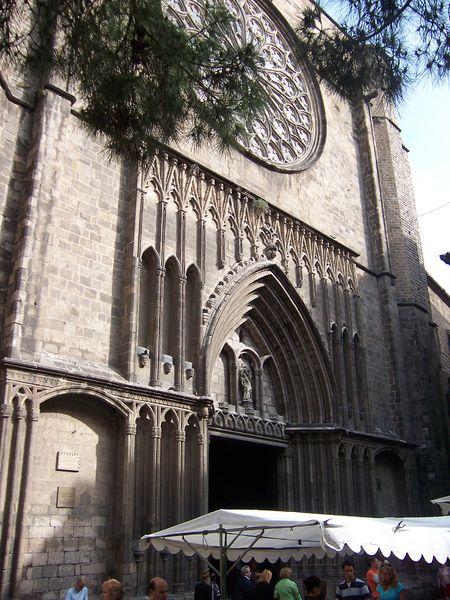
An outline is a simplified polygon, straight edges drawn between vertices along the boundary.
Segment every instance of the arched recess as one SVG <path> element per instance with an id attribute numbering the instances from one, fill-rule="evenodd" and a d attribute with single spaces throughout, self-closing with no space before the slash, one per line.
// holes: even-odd
<path id="1" fill-rule="evenodd" d="M 396 453 L 389 449 L 385 449 L 378 452 L 375 457 L 376 497 L 376 504 L 378 511 L 378 516 L 401 516 L 407 512 L 408 504 L 406 496 L 406 479 L 403 461 Z"/>
<path id="2" fill-rule="evenodd" d="M 198 359 L 201 330 L 201 275 L 199 270 L 196 265 L 192 264 L 187 270 L 186 275 L 186 295 L 184 319 L 185 319 L 185 360 L 193 364 L 194 369 L 198 369 Z"/>
<path id="3" fill-rule="evenodd" d="M 155 431 L 156 425 L 154 413 L 150 407 L 146 405 L 140 410 L 136 423 L 135 462 L 134 517 L 134 539 L 138 539 L 147 532 L 156 529 L 157 525 L 155 521 L 156 507 L 155 502 L 154 487 L 156 483 L 155 477 L 154 448 L 156 441 Z"/>
<path id="4" fill-rule="evenodd" d="M 178 417 L 173 410 L 167 410 L 161 425 L 161 469 L 160 504 L 161 510 L 159 527 L 164 528 L 173 525 L 177 522 L 177 487 L 178 459 L 177 436 L 179 429 Z"/>
<path id="5" fill-rule="evenodd" d="M 100 585 L 105 572 L 115 572 L 121 566 L 116 562 L 121 545 L 120 533 L 115 525 L 121 518 L 121 495 L 119 491 L 120 475 L 123 458 L 121 443 L 125 416 L 129 413 L 124 405 L 110 397 L 93 390 L 74 388 L 68 388 L 57 394 L 54 390 L 40 397 L 40 412 L 31 453 L 32 463 L 28 484 L 27 514 L 32 515 L 33 520 L 27 528 L 28 546 L 39 553 L 39 560 L 54 564 L 59 559 L 55 553 L 57 548 L 79 548 L 83 550 L 83 562 L 93 565 L 89 575 L 90 584 L 95 587 Z M 68 552 L 56 564 L 56 568 L 74 571 L 79 561 L 76 552 Z M 56 579 L 54 592 L 58 594 L 68 587 L 61 581 L 60 588 Z"/>
<path id="6" fill-rule="evenodd" d="M 251 266 L 241 278 L 233 284 L 215 305 L 204 334 L 201 354 L 203 367 L 202 392 L 209 395 L 213 368 L 227 339 L 244 323 L 251 323 L 253 328 L 257 330 L 273 358 L 275 368 L 278 372 L 284 394 L 283 403 L 286 408 L 286 419 L 291 423 L 332 421 L 333 417 L 332 399 L 334 394 L 333 377 L 327 354 L 319 334 L 305 306 L 287 277 L 276 265 L 264 263 Z"/>
<path id="7" fill-rule="evenodd" d="M 175 362 L 178 357 L 180 329 L 180 296 L 179 292 L 180 286 L 180 268 L 179 263 L 176 258 L 172 256 L 166 262 L 165 268 L 164 287 L 163 318 L 162 354 L 171 356 Z"/>
<path id="8" fill-rule="evenodd" d="M 155 342 L 156 312 L 156 296 L 155 291 L 157 287 L 157 270 L 159 266 L 159 257 L 154 249 L 151 247 L 146 250 L 142 256 L 140 275 L 139 300 L 138 346 L 144 347 L 154 351 Z"/>

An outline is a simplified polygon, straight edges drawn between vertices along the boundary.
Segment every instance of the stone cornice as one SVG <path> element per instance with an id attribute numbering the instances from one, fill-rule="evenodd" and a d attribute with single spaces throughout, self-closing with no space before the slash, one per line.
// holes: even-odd
<path id="1" fill-rule="evenodd" d="M 160 400 L 167 404 L 180 403 L 185 406 L 212 405 L 212 399 L 208 397 L 198 396 L 182 392 L 155 387 L 145 386 L 124 380 L 120 381 L 84 374 L 69 373 L 63 370 L 43 366 L 36 363 L 5 357 L 2 362 L 4 371 L 2 375 L 2 381 L 13 381 L 33 384 L 51 388 L 66 383 L 79 384 L 80 388 L 86 384 L 107 389 L 125 400 L 144 399 Z"/>

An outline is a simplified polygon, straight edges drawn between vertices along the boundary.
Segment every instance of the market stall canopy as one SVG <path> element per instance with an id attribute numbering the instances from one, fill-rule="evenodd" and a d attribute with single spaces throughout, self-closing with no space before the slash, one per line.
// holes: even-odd
<path id="1" fill-rule="evenodd" d="M 266 559 L 272 562 L 314 556 L 319 558 L 341 554 L 366 553 L 370 555 L 380 552 L 386 557 L 392 554 L 401 559 L 407 555 L 414 561 L 419 561 L 422 557 L 430 564 L 434 559 L 443 564 L 450 558 L 450 517 L 428 517 L 406 518 L 393 517 L 375 518 L 258 510 L 218 510 L 164 530 L 145 536 L 159 552 L 166 549 L 173 554 L 181 551 L 188 556 L 197 554 L 205 558 L 209 556 L 220 558 L 225 552 L 228 560 L 235 561 L 245 554 L 246 562 L 252 558 L 260 562 Z"/>

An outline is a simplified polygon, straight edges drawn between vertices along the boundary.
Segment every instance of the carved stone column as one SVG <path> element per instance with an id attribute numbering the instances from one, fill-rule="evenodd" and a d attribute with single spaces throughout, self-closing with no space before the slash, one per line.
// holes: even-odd
<path id="1" fill-rule="evenodd" d="M 310 271 L 308 275 L 309 277 L 309 285 L 310 297 L 311 307 L 315 307 L 317 303 L 317 297 L 316 284 L 315 273 L 314 271 Z"/>
<path id="2" fill-rule="evenodd" d="M 7 479 L 9 454 L 7 450 L 9 448 L 11 440 L 11 417 L 13 413 L 13 406 L 10 404 L 2 404 L 0 407 L 0 425 L 1 429 L 0 434 L 0 511 L 3 510 L 4 497 L 6 489 L 6 483 Z"/>
<path id="3" fill-rule="evenodd" d="M 10 550 L 12 546 L 15 535 L 14 526 L 14 515 L 17 511 L 20 483 L 22 472 L 26 410 L 23 405 L 14 406 L 13 415 L 14 422 L 12 436 L 10 457 L 8 473 L 11 474 L 6 492 L 5 508 L 3 516 L 3 532 L 2 545 L 0 549 L 1 577 L 2 582 L 0 592 L 0 597 L 11 597 L 10 591 L 11 575 L 11 562 L 12 556 Z"/>
<path id="4" fill-rule="evenodd" d="M 208 442 L 208 420 L 205 418 L 200 420 L 200 432 L 198 435 L 197 440 L 199 456 L 199 503 L 198 510 L 200 515 L 208 511 Z"/>
<path id="5" fill-rule="evenodd" d="M 282 451 L 279 463 L 280 474 L 279 475 L 278 480 L 282 482 L 279 501 L 281 510 L 294 510 L 294 502 L 293 495 L 294 487 L 292 462 L 292 453 L 290 448 L 286 448 Z"/>
<path id="6" fill-rule="evenodd" d="M 179 277 L 179 288 L 178 286 L 179 296 L 178 301 L 179 319 L 177 337 L 177 355 L 175 363 L 175 389 L 180 390 L 184 390 L 185 376 L 185 371 L 184 367 L 185 361 L 185 322 L 186 300 L 186 290 L 187 278 L 184 274 Z"/>
<path id="7" fill-rule="evenodd" d="M 359 482 L 365 481 L 365 471 L 363 458 L 359 452 L 357 460 L 357 466 L 356 470 L 357 476 L 357 482 L 353 481 L 353 489 L 358 490 L 357 495 L 355 509 L 355 514 L 362 516 L 366 515 L 367 513 L 366 507 L 367 501 L 366 495 L 364 494 L 363 489 Z"/>
<path id="8" fill-rule="evenodd" d="M 157 283 L 155 291 L 155 339 L 151 365 L 151 374 L 150 385 L 155 386 L 161 386 L 160 375 L 162 347 L 163 334 L 162 330 L 163 322 L 163 313 L 162 309 L 164 298 L 164 288 L 165 268 L 160 266 L 157 270 Z"/>
<path id="9" fill-rule="evenodd" d="M 126 588 L 134 583 L 134 577 L 133 573 L 135 568 L 132 551 L 133 531 L 134 492 L 135 456 L 136 425 L 130 416 L 128 422 L 124 424 L 123 445 L 123 455 L 122 459 L 123 465 L 122 490 L 121 505 L 121 530 L 120 535 L 122 580 Z"/>
<path id="10" fill-rule="evenodd" d="M 321 293 L 322 301 L 323 321 L 323 325 L 324 331 L 328 331 L 330 327 L 330 321 L 329 302 L 327 281 L 327 277 L 323 276 L 320 281 Z M 328 342 L 330 341 L 328 338 Z"/>
<path id="11" fill-rule="evenodd" d="M 12 567 L 12 595 L 15 599 L 19 597 L 19 585 L 22 578 L 22 574 L 24 553 L 24 536 L 28 524 L 29 504 L 29 498 L 31 485 L 30 478 L 30 472 L 32 472 L 32 462 L 34 455 L 35 432 L 39 419 L 40 410 L 37 403 L 32 403 L 28 412 L 28 419 L 25 443 L 21 484 L 16 521 L 16 530 L 14 544 Z"/>
<path id="12" fill-rule="evenodd" d="M 369 474 L 368 472 L 370 494 L 368 498 L 368 504 L 369 516 L 375 517 L 378 516 L 378 512 L 376 508 L 376 466 L 374 457 L 373 452 L 370 452 L 369 457 Z"/>
<path id="13" fill-rule="evenodd" d="M 255 378 L 255 392 L 254 405 L 260 416 L 263 417 L 263 375 L 263 368 L 258 368 L 254 370 Z"/>
<path id="14" fill-rule="evenodd" d="M 185 448 L 186 434 L 184 430 L 179 430 L 176 435 L 177 449 L 177 463 L 175 476 L 176 478 L 176 496 L 175 500 L 176 504 L 176 516 L 177 522 L 182 522 L 184 517 L 185 487 Z M 175 594 L 184 592 L 184 580 L 183 557 L 181 552 L 174 557 L 174 592 Z"/>
<path id="15" fill-rule="evenodd" d="M 155 414 L 156 426 L 152 427 L 150 433 L 152 440 L 152 448 L 151 463 L 150 467 L 152 471 L 152 478 L 153 484 L 151 488 L 150 508 L 151 518 L 150 520 L 150 514 L 148 519 L 152 524 L 151 528 L 153 532 L 160 529 L 161 505 L 161 450 L 162 432 L 160 420 L 160 408 L 158 405 L 155 409 Z M 147 563 L 148 573 L 156 573 L 159 571 L 158 566 L 159 555 L 156 551 L 152 551 L 149 555 Z"/>
<path id="16" fill-rule="evenodd" d="M 231 405 L 235 408 L 236 412 L 239 412 L 239 364 L 236 360 L 232 360 L 230 364 L 230 397 L 229 401 Z"/>
<path id="17" fill-rule="evenodd" d="M 343 482 L 344 486 L 345 509 L 346 509 L 345 513 L 355 514 L 355 510 L 353 488 L 353 479 L 352 458 L 347 449 L 345 460 L 345 474 Z"/>
<path id="18" fill-rule="evenodd" d="M 204 283 L 206 275 L 205 271 L 206 255 L 206 219 L 202 217 L 197 220 L 197 263 L 199 267 L 201 275 L 202 280 Z"/>

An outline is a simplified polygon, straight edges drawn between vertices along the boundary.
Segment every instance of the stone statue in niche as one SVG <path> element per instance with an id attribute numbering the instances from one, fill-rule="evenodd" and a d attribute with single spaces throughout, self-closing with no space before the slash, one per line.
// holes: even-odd
<path id="1" fill-rule="evenodd" d="M 239 362 L 239 372 L 240 394 L 240 404 L 246 408 L 253 408 L 253 374 L 250 366 L 246 362 L 241 359 Z"/>

